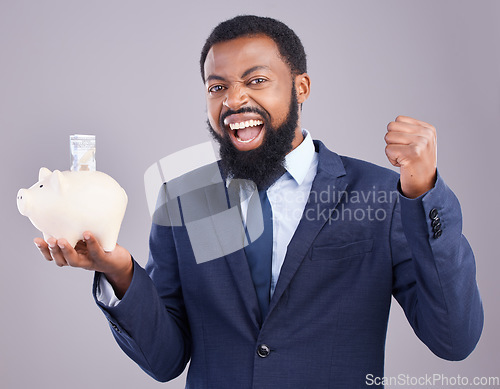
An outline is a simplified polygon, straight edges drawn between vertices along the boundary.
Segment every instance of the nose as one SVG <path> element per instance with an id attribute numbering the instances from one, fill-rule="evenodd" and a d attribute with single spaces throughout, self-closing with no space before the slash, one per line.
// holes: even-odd
<path id="1" fill-rule="evenodd" d="M 19 212 L 24 216 L 25 216 L 26 209 L 27 205 L 27 196 L 26 191 L 25 189 L 21 189 L 18 191 L 17 198 L 17 204 Z"/>
<path id="2" fill-rule="evenodd" d="M 226 97 L 223 102 L 223 105 L 232 110 L 236 111 L 243 106 L 248 103 L 248 96 L 243 86 L 238 85 L 234 85 L 228 88 L 226 93 Z"/>

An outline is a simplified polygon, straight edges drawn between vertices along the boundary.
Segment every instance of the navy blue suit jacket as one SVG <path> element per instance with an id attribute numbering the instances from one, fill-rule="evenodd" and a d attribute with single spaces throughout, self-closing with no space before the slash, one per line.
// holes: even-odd
<path id="1" fill-rule="evenodd" d="M 462 360 L 473 350 L 481 334 L 483 322 L 482 306 L 475 279 L 475 263 L 472 251 L 462 232 L 461 210 L 457 199 L 439 175 L 434 188 L 419 198 L 411 200 L 397 194 L 398 176 L 393 171 L 331 152 L 320 142 L 314 141 L 319 157 L 318 169 L 302 219 L 290 243 L 267 317 L 261 319 L 257 299 L 243 250 L 197 265 L 185 227 L 152 226 L 150 239 L 150 257 L 145 270 L 135 263 L 132 284 L 117 307 L 107 307 L 99 303 L 121 348 L 150 375 L 160 381 L 170 380 L 181 373 L 190 360 L 186 388 L 366 388 L 366 376 L 383 377 L 385 340 L 391 296 L 397 299 L 416 334 L 437 356 L 451 360 Z M 99 286 L 97 273 L 94 289 Z"/>

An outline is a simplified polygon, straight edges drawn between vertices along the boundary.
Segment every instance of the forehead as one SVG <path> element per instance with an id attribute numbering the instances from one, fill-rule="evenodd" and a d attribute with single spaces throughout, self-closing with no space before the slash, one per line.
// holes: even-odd
<path id="1" fill-rule="evenodd" d="M 242 37 L 227 41 L 214 44 L 209 51 L 206 58 L 204 66 L 206 80 L 211 75 L 226 77 L 235 75 L 239 76 L 249 69 L 256 67 L 267 67 L 270 71 L 281 72 L 286 71 L 290 72 L 288 65 L 283 60 L 276 44 L 272 39 L 264 35 L 260 35 L 249 37 Z"/>

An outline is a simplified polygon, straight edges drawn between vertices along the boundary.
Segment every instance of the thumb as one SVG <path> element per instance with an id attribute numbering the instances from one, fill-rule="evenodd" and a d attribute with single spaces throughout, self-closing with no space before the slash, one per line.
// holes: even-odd
<path id="1" fill-rule="evenodd" d="M 89 231 L 85 231 L 83 234 L 83 239 L 86 244 L 89 256 L 92 257 L 96 258 L 101 258 L 105 253 L 103 249 L 98 241 L 93 234 Z"/>

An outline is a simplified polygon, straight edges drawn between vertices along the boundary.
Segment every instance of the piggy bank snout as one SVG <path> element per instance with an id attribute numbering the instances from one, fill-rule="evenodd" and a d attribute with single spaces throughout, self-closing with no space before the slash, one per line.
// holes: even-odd
<path id="1" fill-rule="evenodd" d="M 29 196 L 27 190 L 25 189 L 21 189 L 18 191 L 17 198 L 17 204 L 19 212 L 24 216 L 26 216 L 26 212 L 28 207 L 28 200 Z"/>

